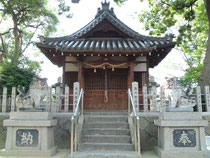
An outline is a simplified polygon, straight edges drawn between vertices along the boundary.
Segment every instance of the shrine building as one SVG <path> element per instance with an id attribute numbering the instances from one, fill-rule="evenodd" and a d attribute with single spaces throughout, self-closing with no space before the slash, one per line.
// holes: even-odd
<path id="1" fill-rule="evenodd" d="M 113 8 L 109 8 L 109 3 L 106 2 L 102 3 L 102 8 L 98 8 L 95 18 L 82 28 L 76 32 L 70 35 L 56 38 L 42 37 L 41 42 L 37 43 L 38 47 L 51 62 L 59 67 L 63 67 L 63 83 L 67 84 L 70 88 L 73 88 L 73 83 L 78 81 L 80 83 L 80 87 L 84 89 L 84 110 L 126 110 L 128 105 L 128 96 L 127 92 L 133 81 L 137 81 L 139 84 L 140 94 L 142 90 L 142 86 L 148 82 L 149 74 L 149 68 L 153 68 L 159 64 L 171 50 L 175 46 L 175 42 L 173 42 L 173 37 L 154 37 L 142 35 L 134 31 L 116 17 Z"/>

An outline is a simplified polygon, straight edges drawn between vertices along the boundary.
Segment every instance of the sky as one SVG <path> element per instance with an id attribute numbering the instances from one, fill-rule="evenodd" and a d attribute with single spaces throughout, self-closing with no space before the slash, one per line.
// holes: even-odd
<path id="1" fill-rule="evenodd" d="M 75 32 L 90 22 L 95 16 L 97 12 L 97 8 L 101 6 L 101 2 L 105 0 L 79 0 L 81 1 L 77 4 L 69 2 L 71 9 L 71 13 L 73 14 L 72 18 L 68 19 L 63 16 L 60 16 L 59 19 L 60 22 L 57 27 L 57 32 L 49 37 L 57 37 L 62 36 L 69 35 Z M 143 24 L 140 24 L 138 20 L 138 15 L 143 9 L 147 8 L 146 3 L 143 3 L 138 0 L 130 0 L 125 2 L 122 6 L 118 6 L 111 0 L 110 1 L 110 7 L 113 7 L 116 15 L 121 21 L 134 30 L 139 33 L 144 35 L 148 35 L 148 32 L 144 31 Z M 157 83 L 163 83 L 165 77 L 181 76 L 185 73 L 180 69 L 184 69 L 186 66 L 182 57 L 180 53 L 174 49 L 167 55 L 167 56 L 159 65 L 152 69 L 150 69 L 150 75 L 155 76 Z M 45 56 L 41 54 L 38 58 L 38 60 L 43 62 L 42 67 L 41 77 L 48 78 L 48 84 L 51 85 L 57 82 L 57 78 L 62 75 L 62 69 L 52 64 Z M 57 5 L 57 2 L 54 0 L 49 0 L 49 6 L 52 7 Z"/>

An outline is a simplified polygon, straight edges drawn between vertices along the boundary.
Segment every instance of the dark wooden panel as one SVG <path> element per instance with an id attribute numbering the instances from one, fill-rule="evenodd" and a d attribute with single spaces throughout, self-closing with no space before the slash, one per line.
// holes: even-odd
<path id="1" fill-rule="evenodd" d="M 115 69 L 113 72 L 111 68 L 106 70 L 102 69 L 97 69 L 95 73 L 93 69 L 85 69 L 85 98 L 84 96 L 85 109 L 100 110 L 98 109 L 105 110 L 126 110 L 128 105 L 127 100 L 128 76 L 128 69 Z M 106 75 L 107 73 L 107 77 L 105 77 Z M 106 80 L 105 78 L 107 78 L 107 82 Z M 107 96 L 106 94 L 107 91 Z"/>
<path id="2" fill-rule="evenodd" d="M 127 83 L 128 85 L 127 79 L 128 81 L 128 70 L 126 69 L 115 69 L 113 72 L 112 69 L 102 70 L 104 69 L 97 69 L 95 73 L 94 70 L 95 69 L 86 69 L 85 72 L 85 89 L 88 90 L 103 90 L 107 89 L 110 90 L 126 90 L 128 86 Z M 107 82 L 105 80 L 105 71 L 107 71 Z M 107 83 L 107 88 L 106 89 L 106 85 Z"/>
<path id="3" fill-rule="evenodd" d="M 138 82 L 139 84 L 139 88 L 142 89 L 142 88 L 147 82 L 147 73 L 145 72 L 134 72 L 134 81 Z"/>
<path id="4" fill-rule="evenodd" d="M 127 100 L 128 95 L 127 94 L 127 90 L 108 90 L 107 94 L 108 98 L 106 103 L 105 98 L 104 90 L 86 90 L 84 96 L 84 109 L 87 110 L 127 110 L 128 103 Z"/>
<path id="5" fill-rule="evenodd" d="M 73 84 L 74 82 L 78 82 L 78 72 L 65 72 L 65 84 L 66 84 L 71 88 L 73 88 Z"/>

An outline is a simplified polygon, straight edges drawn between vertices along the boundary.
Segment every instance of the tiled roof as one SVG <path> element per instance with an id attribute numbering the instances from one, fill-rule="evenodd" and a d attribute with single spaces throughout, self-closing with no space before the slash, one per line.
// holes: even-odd
<path id="1" fill-rule="evenodd" d="M 103 50 L 110 51 L 140 51 L 138 52 L 146 51 L 150 51 L 159 47 L 164 47 L 169 46 L 167 47 L 174 45 L 174 43 L 172 43 L 169 41 L 165 41 L 151 40 L 147 41 L 132 39 L 116 38 L 118 39 L 102 38 L 98 38 L 100 39 L 94 38 L 89 38 L 87 39 L 77 39 L 61 40 L 57 40 L 53 41 L 45 42 L 45 44 L 40 44 L 37 46 L 41 46 L 56 47 L 57 49 L 64 50 L 69 50 L 76 51 L 74 50 L 93 51 Z"/>

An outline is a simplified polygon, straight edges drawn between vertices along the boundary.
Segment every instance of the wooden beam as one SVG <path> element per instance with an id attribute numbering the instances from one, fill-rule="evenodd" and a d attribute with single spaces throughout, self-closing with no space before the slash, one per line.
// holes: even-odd
<path id="1" fill-rule="evenodd" d="M 135 64 L 146 63 L 148 62 L 146 61 L 134 61 Z"/>

